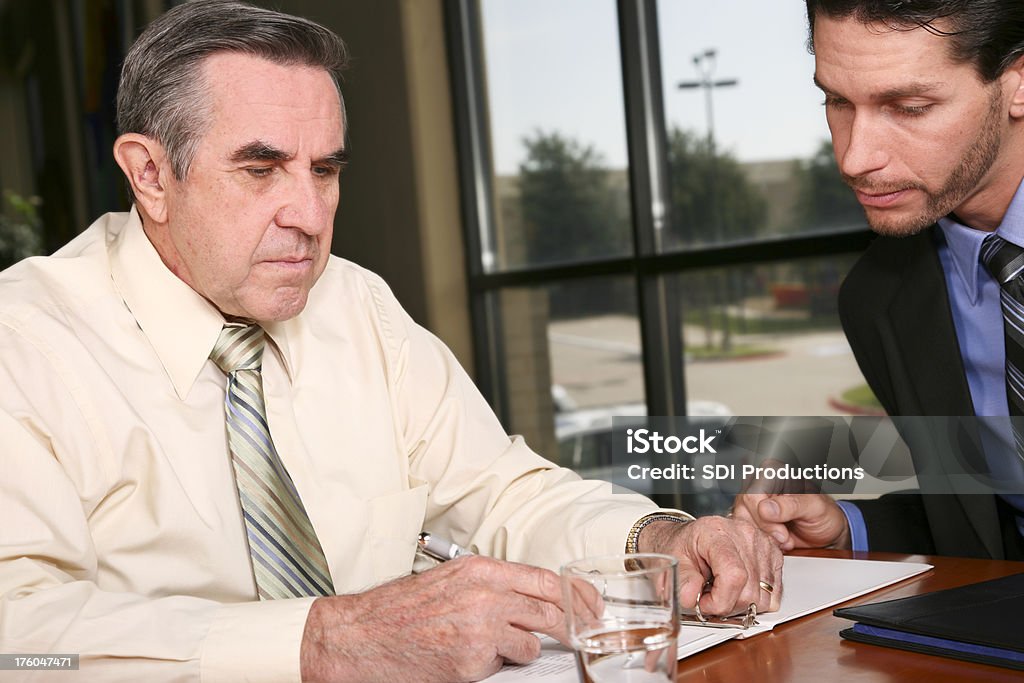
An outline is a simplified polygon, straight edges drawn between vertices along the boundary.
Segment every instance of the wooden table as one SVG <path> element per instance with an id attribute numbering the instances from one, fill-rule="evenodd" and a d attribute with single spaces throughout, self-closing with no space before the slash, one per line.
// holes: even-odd
<path id="1" fill-rule="evenodd" d="M 678 681 L 710 683 L 758 683 L 820 681 L 864 682 L 921 681 L 928 683 L 1024 680 L 1024 672 L 847 641 L 840 638 L 839 631 L 853 622 L 832 616 L 833 607 L 777 626 L 770 632 L 743 640 L 732 640 L 681 660 L 678 665 Z M 844 606 L 914 595 L 1023 572 L 1024 562 L 995 561 L 945 557 L 880 553 L 854 553 L 847 551 L 804 551 L 795 553 L 814 556 L 923 562 L 934 565 L 933 570 L 848 602 Z"/>

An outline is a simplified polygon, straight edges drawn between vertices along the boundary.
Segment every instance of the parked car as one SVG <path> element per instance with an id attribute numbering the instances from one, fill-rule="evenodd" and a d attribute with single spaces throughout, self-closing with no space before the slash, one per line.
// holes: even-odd
<path id="1" fill-rule="evenodd" d="M 574 406 L 564 389 L 555 385 L 552 391 L 556 409 L 555 420 L 556 438 L 559 444 L 559 463 L 574 470 L 585 478 L 611 481 L 646 495 L 654 494 L 653 482 L 649 480 L 636 480 L 626 481 L 624 456 L 621 452 L 613 459 L 613 418 L 619 418 L 615 426 L 624 427 L 645 425 L 647 421 L 646 404 L 641 402 L 621 404 L 598 408 L 576 409 L 567 407 Z M 720 419 L 732 417 L 732 411 L 724 404 L 709 400 L 693 400 L 687 402 L 687 413 L 689 417 L 706 417 Z M 701 493 L 698 491 L 687 491 L 687 493 Z"/>

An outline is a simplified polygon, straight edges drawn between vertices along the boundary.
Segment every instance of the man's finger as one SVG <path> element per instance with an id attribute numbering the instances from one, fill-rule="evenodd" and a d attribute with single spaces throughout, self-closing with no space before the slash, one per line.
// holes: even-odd
<path id="1" fill-rule="evenodd" d="M 601 616 L 604 610 L 604 600 L 595 586 L 585 579 L 579 578 L 573 578 L 568 585 L 571 594 L 564 597 L 570 602 L 562 606 L 564 610 L 571 610 L 576 617 L 585 621 L 589 621 Z"/>
<path id="2" fill-rule="evenodd" d="M 747 522 L 760 529 L 772 538 L 785 549 L 791 549 L 790 534 L 788 529 L 784 523 L 767 519 L 760 513 L 760 506 L 775 498 L 774 497 L 762 494 L 745 494 L 737 497 L 733 510 L 733 519 Z M 790 543 L 790 547 L 786 548 L 787 541 Z"/>
<path id="3" fill-rule="evenodd" d="M 519 594 L 558 604 L 562 602 L 562 596 L 560 580 L 558 575 L 548 570 L 523 564 L 508 562 L 503 562 L 497 565 L 502 573 L 508 587 Z"/>
<path id="4" fill-rule="evenodd" d="M 765 522 L 784 524 L 795 521 L 817 518 L 824 512 L 820 497 L 816 495 L 790 494 L 776 496 L 762 501 L 758 505 L 758 514 Z"/>
<path id="5" fill-rule="evenodd" d="M 541 646 L 539 638 L 531 633 L 514 627 L 507 627 L 503 632 L 497 644 L 498 654 L 506 660 L 518 664 L 524 664 L 534 661 L 540 654 Z"/>
<path id="6" fill-rule="evenodd" d="M 776 611 L 780 608 L 784 590 L 783 557 L 780 553 L 771 555 L 769 561 L 769 567 L 763 578 L 772 587 L 769 611 Z"/>
<path id="7" fill-rule="evenodd" d="M 768 497 L 763 494 L 753 494 L 745 493 L 740 494 L 735 497 L 730 515 L 733 518 L 749 522 L 756 525 L 759 518 L 757 511 L 757 505 Z"/>
<path id="8" fill-rule="evenodd" d="M 502 612 L 505 619 L 512 625 L 528 631 L 543 633 L 556 638 L 562 642 L 566 641 L 567 633 L 565 615 L 560 606 L 550 602 L 518 594 L 511 594 Z"/>
<path id="9" fill-rule="evenodd" d="M 706 578 L 700 569 L 692 564 L 681 559 L 678 566 L 679 595 L 680 607 L 687 609 L 691 609 L 696 605 L 698 597 L 702 593 Z"/>
<path id="10" fill-rule="evenodd" d="M 757 597 L 750 587 L 757 584 L 752 575 L 751 568 L 746 567 L 738 553 L 731 549 L 726 549 L 715 553 L 710 559 L 715 572 L 713 586 L 701 599 L 701 609 L 705 614 L 728 615 L 746 608 L 749 603 L 755 601 Z"/>
<path id="11" fill-rule="evenodd" d="M 759 612 L 779 610 L 783 591 L 783 576 L 782 572 L 783 562 L 782 554 L 776 549 L 770 549 L 757 552 L 756 588 L 759 598 L 756 602 Z"/>

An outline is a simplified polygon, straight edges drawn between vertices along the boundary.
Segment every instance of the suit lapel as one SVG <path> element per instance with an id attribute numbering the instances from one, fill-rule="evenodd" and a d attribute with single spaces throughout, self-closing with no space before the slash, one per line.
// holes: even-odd
<path id="1" fill-rule="evenodd" d="M 915 394 L 917 411 L 912 412 L 901 406 L 902 414 L 944 416 L 973 415 L 974 411 L 950 307 L 944 276 L 930 230 L 908 239 L 919 242 L 909 249 L 900 287 L 894 295 L 888 313 L 897 340 L 902 362 L 913 382 L 910 386 Z"/>
<path id="2" fill-rule="evenodd" d="M 900 287 L 894 295 L 888 312 L 890 323 L 897 339 L 901 363 L 906 370 L 906 390 L 913 393 L 901 408 L 901 414 L 909 416 L 974 416 L 974 410 L 950 306 L 945 278 L 936 248 L 934 228 L 908 239 L 907 258 Z M 955 494 L 973 529 L 992 557 L 1002 557 L 1001 535 L 993 496 Z M 950 431 L 936 429 L 932 437 L 944 438 Z M 931 452 L 948 450 L 949 444 L 938 444 Z M 975 467 L 985 467 L 977 460 L 981 454 L 975 454 Z"/>

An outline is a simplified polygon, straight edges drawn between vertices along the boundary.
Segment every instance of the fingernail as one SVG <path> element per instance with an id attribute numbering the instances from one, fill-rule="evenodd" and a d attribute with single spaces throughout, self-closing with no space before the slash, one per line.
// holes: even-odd
<path id="1" fill-rule="evenodd" d="M 762 502 L 761 506 L 762 510 L 762 513 L 766 513 L 773 517 L 777 517 L 780 513 L 780 509 L 778 505 L 775 501 L 767 500 Z"/>
<path id="2" fill-rule="evenodd" d="M 771 536 L 780 544 L 784 543 L 786 540 L 786 536 L 782 532 L 776 531 L 772 532 Z"/>

